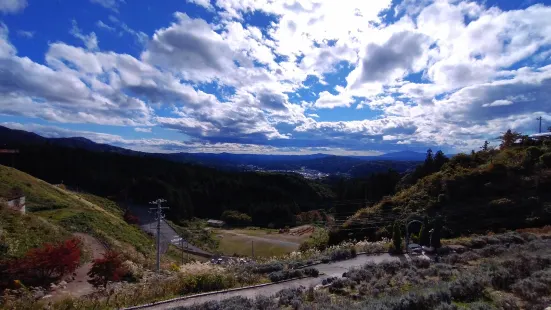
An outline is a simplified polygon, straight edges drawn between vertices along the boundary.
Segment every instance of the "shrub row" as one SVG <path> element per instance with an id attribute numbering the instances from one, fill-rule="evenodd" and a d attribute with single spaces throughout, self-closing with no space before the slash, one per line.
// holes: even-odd
<path id="1" fill-rule="evenodd" d="M 279 271 L 273 272 L 268 275 L 269 279 L 273 282 L 277 282 L 289 279 L 297 278 L 305 276 L 316 277 L 319 275 L 319 271 L 317 269 L 313 268 L 307 268 L 303 269 L 299 269 Z"/>

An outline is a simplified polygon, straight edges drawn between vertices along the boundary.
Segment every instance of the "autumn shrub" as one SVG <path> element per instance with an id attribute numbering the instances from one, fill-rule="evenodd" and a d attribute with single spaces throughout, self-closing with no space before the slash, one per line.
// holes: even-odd
<path id="1" fill-rule="evenodd" d="M 139 218 L 133 214 L 131 212 L 129 209 L 126 209 L 123 215 L 123 218 L 128 224 L 135 225 L 139 224 Z"/>
<path id="2" fill-rule="evenodd" d="M 124 262 L 122 255 L 114 251 L 107 251 L 102 258 L 94 259 L 92 267 L 88 273 L 88 275 L 91 279 L 90 278 L 89 282 L 96 287 L 102 286 L 105 287 L 110 282 L 117 282 L 122 280 L 129 272 L 123 264 Z"/>
<path id="3" fill-rule="evenodd" d="M 9 278 L 13 280 L 17 279 L 29 286 L 43 286 L 49 284 L 67 274 L 74 272 L 80 263 L 81 255 L 81 241 L 77 238 L 72 238 L 58 244 L 45 244 L 40 248 L 29 250 L 23 258 L 14 260 L 8 262 L 6 272 Z"/>

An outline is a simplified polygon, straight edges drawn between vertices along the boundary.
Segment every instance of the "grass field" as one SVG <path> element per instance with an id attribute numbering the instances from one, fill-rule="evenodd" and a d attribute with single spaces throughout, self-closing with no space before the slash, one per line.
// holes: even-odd
<path id="1" fill-rule="evenodd" d="M 254 243 L 254 255 L 257 257 L 267 257 L 284 255 L 298 249 L 301 243 L 308 238 L 308 235 L 300 236 L 293 236 L 286 234 L 279 234 L 277 230 L 257 229 L 234 229 L 232 230 L 218 229 L 214 231 L 219 241 L 218 252 L 227 255 L 232 255 L 251 256 Z"/>

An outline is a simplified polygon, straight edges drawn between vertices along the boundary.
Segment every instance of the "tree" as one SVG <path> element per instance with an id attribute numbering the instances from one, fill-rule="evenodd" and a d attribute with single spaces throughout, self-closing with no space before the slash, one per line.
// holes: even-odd
<path id="1" fill-rule="evenodd" d="M 442 224 L 442 220 L 439 218 L 437 218 L 434 223 L 433 226 L 433 230 L 431 238 L 431 246 L 435 249 L 437 249 L 441 247 L 441 238 Z"/>
<path id="2" fill-rule="evenodd" d="M 521 134 L 510 129 L 508 129 L 503 135 L 498 138 L 501 140 L 500 149 L 504 149 L 512 147 L 514 145 L 515 141 L 521 137 Z"/>
<path id="3" fill-rule="evenodd" d="M 402 237 L 399 223 L 397 222 L 394 223 L 393 232 L 393 237 L 392 235 L 394 249 L 395 253 L 401 253 L 402 251 Z"/>
<path id="4" fill-rule="evenodd" d="M 106 287 L 109 282 L 116 282 L 121 280 L 128 272 L 124 267 L 122 258 L 120 254 L 114 251 L 110 250 L 103 254 L 103 258 L 94 259 L 92 267 L 88 273 L 88 275 L 91 279 L 87 281 L 95 287 L 101 286 Z"/>
<path id="5" fill-rule="evenodd" d="M 423 220 L 423 222 L 419 235 L 420 235 L 419 238 L 420 245 L 425 246 L 429 245 L 430 241 L 430 237 L 429 226 L 428 217 L 425 216 Z"/>
<path id="6" fill-rule="evenodd" d="M 482 151 L 486 152 L 487 151 L 489 150 L 489 144 L 490 144 L 487 140 L 483 143 L 485 144 L 481 147 Z"/>
<path id="7" fill-rule="evenodd" d="M 433 170 L 434 159 L 433 158 L 433 153 L 432 149 L 428 148 L 426 158 L 424 162 L 424 167 L 427 174 L 430 174 Z"/>
<path id="8" fill-rule="evenodd" d="M 434 172 L 435 171 L 439 171 L 445 163 L 447 163 L 449 160 L 440 149 L 439 151 L 437 151 L 433 159 Z"/>
<path id="9" fill-rule="evenodd" d="M 139 218 L 133 214 L 131 212 L 129 209 L 126 209 L 123 216 L 124 220 L 129 224 L 133 225 L 136 224 L 136 225 L 139 224 Z"/>
<path id="10" fill-rule="evenodd" d="M 77 238 L 73 238 L 56 245 L 48 243 L 42 247 L 37 249 L 31 249 L 22 259 L 14 261 L 10 265 L 10 273 L 17 277 L 25 283 L 36 285 L 43 285 L 51 282 L 61 277 L 66 274 L 74 272 L 80 263 L 81 253 L 81 241 Z"/>
<path id="11" fill-rule="evenodd" d="M 240 226 L 242 227 L 251 225 L 252 219 L 249 215 L 233 210 L 227 210 L 222 213 L 221 218 L 224 221 L 228 224 L 234 226 Z"/>

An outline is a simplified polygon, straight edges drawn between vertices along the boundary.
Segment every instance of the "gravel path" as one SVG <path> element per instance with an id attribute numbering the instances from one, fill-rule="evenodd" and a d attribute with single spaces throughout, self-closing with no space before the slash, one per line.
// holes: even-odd
<path id="1" fill-rule="evenodd" d="M 325 279 L 329 277 L 341 277 L 344 272 L 353 267 L 360 267 L 369 262 L 380 263 L 384 261 L 397 260 L 401 260 L 406 259 L 402 256 L 398 257 L 385 254 L 379 255 L 360 255 L 353 259 L 349 260 L 325 264 L 320 264 L 315 266 L 323 275 L 316 278 L 307 278 L 260 287 L 246 289 L 235 291 L 195 297 L 164 304 L 150 306 L 142 309 L 172 309 L 180 307 L 188 307 L 195 304 L 199 304 L 214 300 L 218 301 L 237 296 L 252 298 L 260 295 L 267 296 L 271 296 L 283 289 L 302 286 L 307 287 L 318 285 Z"/>
<path id="2" fill-rule="evenodd" d="M 94 287 L 88 282 L 89 278 L 87 274 L 92 266 L 92 261 L 91 261 L 75 269 L 75 280 L 68 282 L 65 288 L 59 288 L 55 291 L 51 293 L 52 297 L 51 300 L 58 300 L 62 299 L 66 296 L 80 297 L 94 292 Z M 102 257 L 105 251 L 104 246 L 97 239 L 90 235 L 82 233 L 74 233 L 73 235 L 81 239 L 87 247 L 91 248 L 92 254 L 92 260 L 97 259 Z"/>

